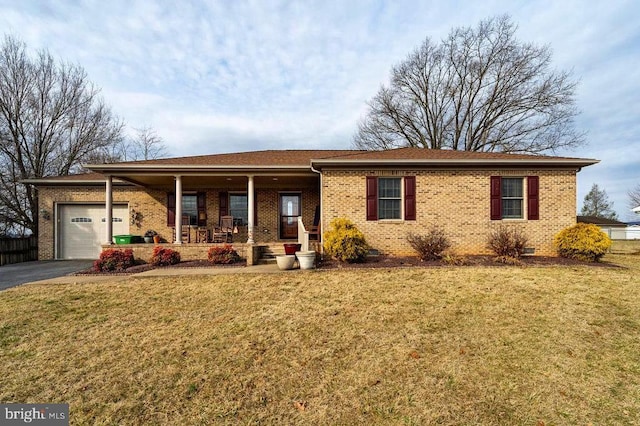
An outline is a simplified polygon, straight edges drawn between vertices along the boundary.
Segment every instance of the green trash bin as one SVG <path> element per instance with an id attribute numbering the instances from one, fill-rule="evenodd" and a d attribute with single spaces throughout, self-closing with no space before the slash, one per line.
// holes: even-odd
<path id="1" fill-rule="evenodd" d="M 113 237 L 116 244 L 132 244 L 136 236 L 132 235 L 117 235 Z"/>

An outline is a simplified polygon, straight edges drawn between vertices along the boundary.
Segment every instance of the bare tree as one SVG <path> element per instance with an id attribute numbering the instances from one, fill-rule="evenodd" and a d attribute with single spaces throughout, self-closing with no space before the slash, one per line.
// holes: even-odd
<path id="1" fill-rule="evenodd" d="M 6 35 L 0 49 L 0 220 L 7 229 L 37 233 L 38 213 L 37 191 L 33 187 L 19 183 L 24 179 L 63 175 L 80 170 L 80 164 L 100 153 L 106 153 L 121 140 L 122 125 L 99 96 L 99 91 L 88 79 L 83 67 L 56 61 L 45 49 L 34 56 L 28 56 L 25 43 Z"/>
<path id="2" fill-rule="evenodd" d="M 578 113 L 575 104 L 574 94 L 577 83 L 571 77 L 570 73 L 551 70 L 551 51 L 549 47 L 523 43 L 515 39 L 516 28 L 507 15 L 482 21 L 476 28 L 456 28 L 439 45 L 428 38 L 402 62 L 393 68 L 389 85 L 382 86 L 370 102 L 368 114 L 360 121 L 353 145 L 362 149 L 388 149 L 408 146 L 435 149 L 540 153 L 583 144 L 584 135 L 574 130 L 574 118 Z"/>
<path id="3" fill-rule="evenodd" d="M 167 156 L 167 150 L 162 138 L 152 129 L 146 125 L 144 128 L 136 129 L 136 136 L 134 139 L 124 142 L 121 147 L 121 157 L 125 160 L 148 160 L 160 158 Z"/>
<path id="4" fill-rule="evenodd" d="M 629 204 L 632 209 L 640 206 L 640 184 L 628 192 L 629 200 Z"/>
<path id="5" fill-rule="evenodd" d="M 581 216 L 591 216 L 609 219 L 618 220 L 617 215 L 613 208 L 613 202 L 609 201 L 607 193 L 604 189 L 600 189 L 598 185 L 594 183 L 590 191 L 586 194 L 581 212 Z"/>

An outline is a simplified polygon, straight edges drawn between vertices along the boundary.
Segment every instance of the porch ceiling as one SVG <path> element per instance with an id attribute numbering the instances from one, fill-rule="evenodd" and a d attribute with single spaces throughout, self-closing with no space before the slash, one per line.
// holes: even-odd
<path id="1" fill-rule="evenodd" d="M 241 174 L 228 174 L 224 175 L 214 174 L 181 174 L 183 188 L 187 189 L 202 188 L 239 188 L 246 189 L 248 181 L 247 175 Z M 258 188 L 289 188 L 306 187 L 318 185 L 319 179 L 318 175 L 314 173 L 298 174 L 279 174 L 276 173 L 267 175 L 254 175 L 254 185 Z M 144 187 L 171 188 L 175 187 L 175 174 L 141 174 L 131 173 L 123 174 L 113 173 L 112 177 Z"/>

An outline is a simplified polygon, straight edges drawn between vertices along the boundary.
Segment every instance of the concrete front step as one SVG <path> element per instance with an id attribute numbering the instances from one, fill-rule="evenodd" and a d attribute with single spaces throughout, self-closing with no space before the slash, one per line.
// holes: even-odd
<path id="1" fill-rule="evenodd" d="M 263 245 L 260 246 L 260 253 L 258 261 L 258 264 L 263 265 L 267 265 L 276 264 L 276 257 L 278 256 L 285 255 L 284 243 L 273 243 L 275 244 Z M 315 247 L 314 245 L 311 249 L 313 250 Z"/>
<path id="2" fill-rule="evenodd" d="M 269 265 L 276 264 L 276 256 L 285 255 L 283 244 L 272 244 L 270 245 L 265 245 L 260 247 L 260 256 L 257 263 L 260 265 Z"/>

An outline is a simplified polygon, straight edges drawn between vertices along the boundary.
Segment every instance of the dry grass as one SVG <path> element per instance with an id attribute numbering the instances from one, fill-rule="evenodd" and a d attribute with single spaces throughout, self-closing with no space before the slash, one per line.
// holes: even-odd
<path id="1" fill-rule="evenodd" d="M 133 280 L 108 284 L 28 285 L 0 293 L 0 402 L 70 402 L 72 424 L 206 424 L 210 423 L 321 424 L 638 424 L 640 420 L 640 256 L 610 256 L 605 259 L 624 265 L 620 268 L 578 267 L 493 268 L 487 267 L 338 271 L 266 275 L 239 275 Z"/>

